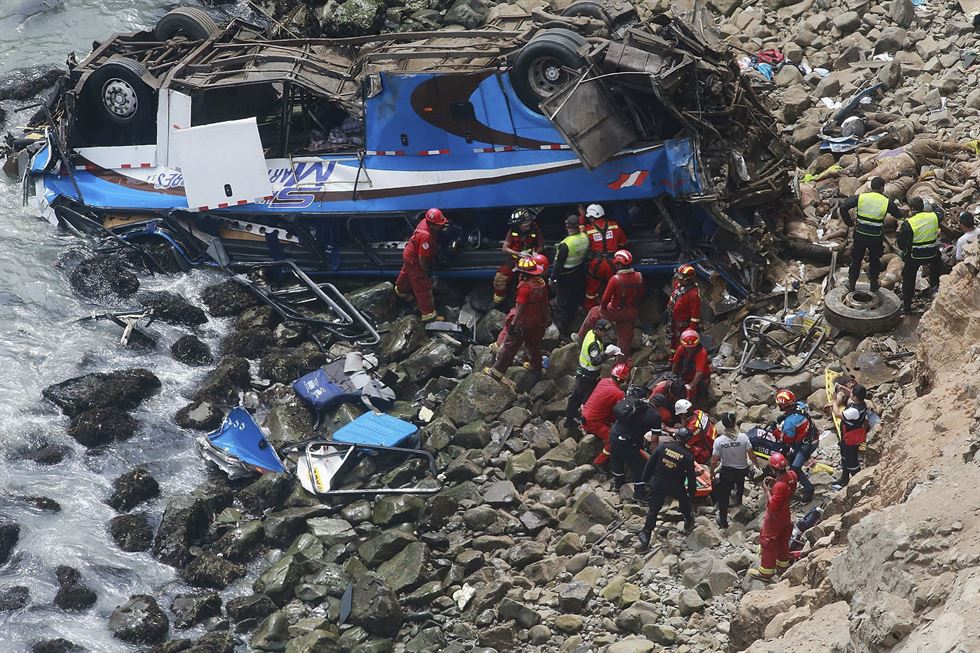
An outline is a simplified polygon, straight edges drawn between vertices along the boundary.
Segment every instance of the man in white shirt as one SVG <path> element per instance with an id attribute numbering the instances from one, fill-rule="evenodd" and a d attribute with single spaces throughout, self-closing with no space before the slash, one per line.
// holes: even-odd
<path id="1" fill-rule="evenodd" d="M 957 239 L 955 247 L 955 257 L 956 263 L 965 259 L 965 247 L 970 243 L 976 240 L 978 235 L 973 215 L 968 212 L 962 212 L 959 217 L 959 226 L 963 234 Z"/>
<path id="2" fill-rule="evenodd" d="M 750 464 L 760 469 L 759 463 L 747 435 L 736 430 L 735 413 L 724 413 L 721 420 L 716 426 L 717 433 L 710 461 L 713 478 L 717 479 L 714 483 L 714 492 L 717 509 L 716 521 L 721 528 L 728 528 L 728 510 L 733 488 L 736 493 L 736 505 L 741 505 L 744 489 L 744 483 Z M 721 468 L 716 477 L 715 472 L 720 462 Z"/>

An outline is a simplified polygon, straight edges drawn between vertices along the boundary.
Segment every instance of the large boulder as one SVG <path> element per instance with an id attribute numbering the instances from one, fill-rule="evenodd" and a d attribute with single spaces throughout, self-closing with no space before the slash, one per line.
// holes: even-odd
<path id="1" fill-rule="evenodd" d="M 59 589 L 54 598 L 54 604 L 61 609 L 68 611 L 80 611 L 88 609 L 95 604 L 97 597 L 93 590 L 81 582 L 81 575 L 76 569 L 63 565 L 56 568 L 56 575 L 59 585 Z"/>
<path id="2" fill-rule="evenodd" d="M 209 286 L 202 291 L 201 298 L 211 315 L 215 317 L 233 317 L 242 314 L 245 309 L 258 305 L 260 302 L 259 298 L 245 287 L 237 282 L 230 280 Z"/>
<path id="3" fill-rule="evenodd" d="M 428 546 L 420 542 L 410 542 L 401 551 L 389 560 L 383 563 L 378 569 L 378 574 L 394 592 L 410 590 L 422 583 L 426 578 L 426 566 L 429 556 Z"/>
<path id="4" fill-rule="evenodd" d="M 24 586 L 12 586 L 0 589 L 0 613 L 21 609 L 27 606 L 29 602 L 29 588 Z"/>
<path id="5" fill-rule="evenodd" d="M 182 578 L 194 587 L 218 589 L 223 589 L 233 581 L 244 576 L 246 572 L 245 567 L 208 552 L 204 552 L 193 560 L 181 573 Z"/>
<path id="6" fill-rule="evenodd" d="M 730 642 L 733 650 L 743 650 L 756 640 L 762 638 L 767 624 L 776 616 L 787 611 L 794 606 L 799 595 L 799 590 L 785 581 L 762 590 L 752 591 L 745 594 L 740 601 L 730 629 Z"/>
<path id="7" fill-rule="evenodd" d="M 394 593 L 382 580 L 368 576 L 363 576 L 353 585 L 352 608 L 350 616 L 350 622 L 361 627 L 370 634 L 389 638 L 396 636 L 404 620 L 404 615 Z"/>
<path id="8" fill-rule="evenodd" d="M 353 306 L 378 322 L 388 321 L 396 314 L 399 308 L 399 303 L 395 301 L 394 285 L 387 280 L 373 285 L 361 288 L 348 294 L 347 298 Z"/>
<path id="9" fill-rule="evenodd" d="M 112 304 L 131 296 L 139 290 L 140 284 L 136 271 L 138 267 L 124 255 L 114 254 L 99 254 L 81 262 L 68 273 L 68 280 L 73 289 L 83 297 L 98 300 L 107 304 Z"/>
<path id="10" fill-rule="evenodd" d="M 151 547 L 153 539 L 153 530 L 146 513 L 120 514 L 109 521 L 109 532 L 113 539 L 122 551 L 130 552 L 145 551 Z"/>
<path id="11" fill-rule="evenodd" d="M 224 338 L 220 347 L 223 356 L 237 356 L 254 360 L 261 358 L 274 344 L 275 340 L 272 329 L 265 327 L 256 327 L 245 330 L 235 331 Z"/>
<path id="12" fill-rule="evenodd" d="M 209 347 L 196 336 L 192 334 L 188 334 L 179 338 L 171 345 L 170 350 L 174 359 L 189 366 L 203 366 L 212 364 L 215 360 Z"/>
<path id="13" fill-rule="evenodd" d="M 326 358 L 316 345 L 309 343 L 304 343 L 298 347 L 271 350 L 262 357 L 259 363 L 259 375 L 276 383 L 290 384 L 304 374 L 326 363 Z"/>
<path id="14" fill-rule="evenodd" d="M 144 291 L 137 295 L 136 300 L 144 309 L 153 309 L 153 318 L 162 322 L 170 324 L 194 327 L 207 323 L 208 318 L 204 310 L 193 304 L 183 296 L 167 291 Z"/>
<path id="15" fill-rule="evenodd" d="M 17 522 L 4 515 L 0 514 L 0 566 L 6 564 L 9 560 L 15 546 L 19 540 L 20 526 Z"/>
<path id="16" fill-rule="evenodd" d="M 507 385 L 496 381 L 488 376 L 477 372 L 470 375 L 461 381 L 451 392 L 444 403 L 442 413 L 444 417 L 450 420 L 457 426 L 462 426 L 472 421 L 480 419 L 491 421 L 512 405 L 516 398 L 515 392 Z"/>
<path id="17" fill-rule="evenodd" d="M 225 607 L 226 614 L 232 622 L 236 623 L 248 620 L 256 622 L 265 618 L 276 611 L 276 605 L 267 594 L 257 593 L 229 599 Z"/>
<path id="18" fill-rule="evenodd" d="M 390 559 L 409 544 L 416 541 L 415 536 L 399 528 L 386 530 L 361 544 L 358 548 L 358 554 L 367 566 L 373 567 Z"/>
<path id="19" fill-rule="evenodd" d="M 430 377 L 439 370 L 448 366 L 454 362 L 454 352 L 445 342 L 434 340 L 423 345 L 415 351 L 401 364 L 401 368 L 409 380 L 415 383 L 419 383 Z"/>
<path id="20" fill-rule="evenodd" d="M 111 408 L 119 410 L 127 410 L 135 408 L 144 401 L 158 392 L 161 387 L 161 381 L 147 369 L 136 368 L 103 373 L 93 373 L 73 378 L 45 388 L 41 393 L 45 398 L 60 408 L 66 415 L 73 416 L 88 410 L 100 408 Z"/>
<path id="21" fill-rule="evenodd" d="M 112 408 L 96 408 L 78 413 L 71 418 L 68 428 L 68 434 L 85 447 L 91 448 L 105 445 L 111 442 L 125 440 L 131 437 L 139 427 L 139 422 L 125 411 Z"/>
<path id="22" fill-rule="evenodd" d="M 207 400 L 218 405 L 231 406 L 238 404 L 239 393 L 249 388 L 251 381 L 249 362 L 245 358 L 231 356 L 224 358 L 204 379 L 198 388 L 193 398 L 198 401 Z"/>
<path id="23" fill-rule="evenodd" d="M 391 362 L 397 362 L 403 360 L 422 346 L 427 339 L 423 324 L 417 315 L 408 315 L 397 319 L 392 324 L 390 329 L 385 335 L 380 346 L 380 353 L 384 360 Z"/>
<path id="24" fill-rule="evenodd" d="M 211 517 L 208 500 L 193 494 L 184 494 L 172 498 L 163 515 L 153 546 L 153 554 L 160 561 L 175 567 L 183 567 L 192 559 L 189 550 L 207 531 Z"/>
<path id="25" fill-rule="evenodd" d="M 133 644 L 150 645 L 158 643 L 165 639 L 169 628 L 169 619 L 153 598 L 146 595 L 135 595 L 127 602 L 113 611 L 110 617 L 108 625 L 113 635 L 119 639 Z"/>
<path id="26" fill-rule="evenodd" d="M 190 430 L 207 431 L 214 431 L 223 421 L 225 412 L 216 403 L 206 400 L 192 402 L 177 412 L 174 417 L 174 421 L 179 427 Z"/>

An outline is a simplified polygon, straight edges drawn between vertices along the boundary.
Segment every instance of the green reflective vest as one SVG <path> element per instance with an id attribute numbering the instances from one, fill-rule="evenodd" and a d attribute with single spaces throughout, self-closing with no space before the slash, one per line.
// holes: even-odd
<path id="1" fill-rule="evenodd" d="M 564 264 L 564 269 L 572 269 L 576 268 L 582 264 L 589 250 L 589 242 L 588 237 L 582 232 L 567 236 L 560 242 L 568 248 L 568 254 Z"/>
<path id="2" fill-rule="evenodd" d="M 879 193 L 873 192 L 859 194 L 857 209 L 856 232 L 877 237 L 881 235 L 884 219 L 888 209 L 889 201 L 887 197 Z"/>
<path id="3" fill-rule="evenodd" d="M 589 372 L 599 372 L 599 366 L 593 365 L 589 350 L 598 340 L 594 329 L 588 331 L 584 338 L 580 349 L 579 364 L 580 368 Z M 598 342 L 601 346 L 601 341 Z"/>
<path id="4" fill-rule="evenodd" d="M 919 212 L 907 219 L 912 232 L 912 241 L 911 256 L 915 259 L 931 259 L 936 255 L 939 232 L 938 217 L 935 212 Z"/>

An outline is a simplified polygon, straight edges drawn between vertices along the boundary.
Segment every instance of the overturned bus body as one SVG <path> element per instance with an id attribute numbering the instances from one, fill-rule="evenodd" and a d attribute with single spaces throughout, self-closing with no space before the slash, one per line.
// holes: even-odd
<path id="1" fill-rule="evenodd" d="M 508 216 L 516 206 L 533 208 L 549 241 L 563 237 L 563 220 L 581 204 L 599 202 L 626 227 L 639 270 L 668 269 L 680 259 L 723 254 L 731 281 L 738 281 L 740 253 L 751 256 L 768 219 L 792 192 L 790 151 L 773 130 L 771 117 L 741 77 L 732 57 L 692 24 L 662 15 L 641 23 L 635 17 L 613 29 L 593 17 L 562 18 L 544 13 L 499 16 L 480 31 L 388 34 L 346 39 L 273 39 L 266 30 L 237 19 L 221 30 L 199 10 L 177 9 L 152 31 L 115 35 L 71 68 L 31 135 L 21 138 L 26 198 L 49 216 L 78 230 L 106 232 L 133 242 L 165 240 L 185 262 L 231 265 L 290 259 L 309 272 L 365 275 L 394 273 L 400 265 L 402 248 L 422 210 L 439 206 L 453 223 L 443 234 L 441 275 L 489 275 L 498 264 Z"/>

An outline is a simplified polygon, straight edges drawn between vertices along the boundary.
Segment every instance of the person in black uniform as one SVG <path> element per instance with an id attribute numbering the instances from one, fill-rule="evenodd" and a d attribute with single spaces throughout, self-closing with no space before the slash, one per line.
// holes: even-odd
<path id="1" fill-rule="evenodd" d="M 685 532 L 690 532 L 694 527 L 692 503 L 697 488 L 694 459 L 690 451 L 685 446 L 692 436 L 691 431 L 686 428 L 680 428 L 674 434 L 674 441 L 662 444 L 649 459 L 643 473 L 642 479 L 650 488 L 646 521 L 643 528 L 638 535 L 638 550 L 648 550 L 657 519 L 665 498 L 670 497 L 676 499 L 685 522 Z"/>
<path id="2" fill-rule="evenodd" d="M 643 449 L 645 442 L 650 442 L 661 435 L 661 418 L 657 409 L 644 399 L 646 392 L 645 388 L 632 386 L 627 391 L 627 396 L 612 408 L 615 420 L 610 433 L 611 450 L 610 469 L 617 490 L 625 484 L 627 469 L 634 481 L 640 481 L 648 457 Z"/>

